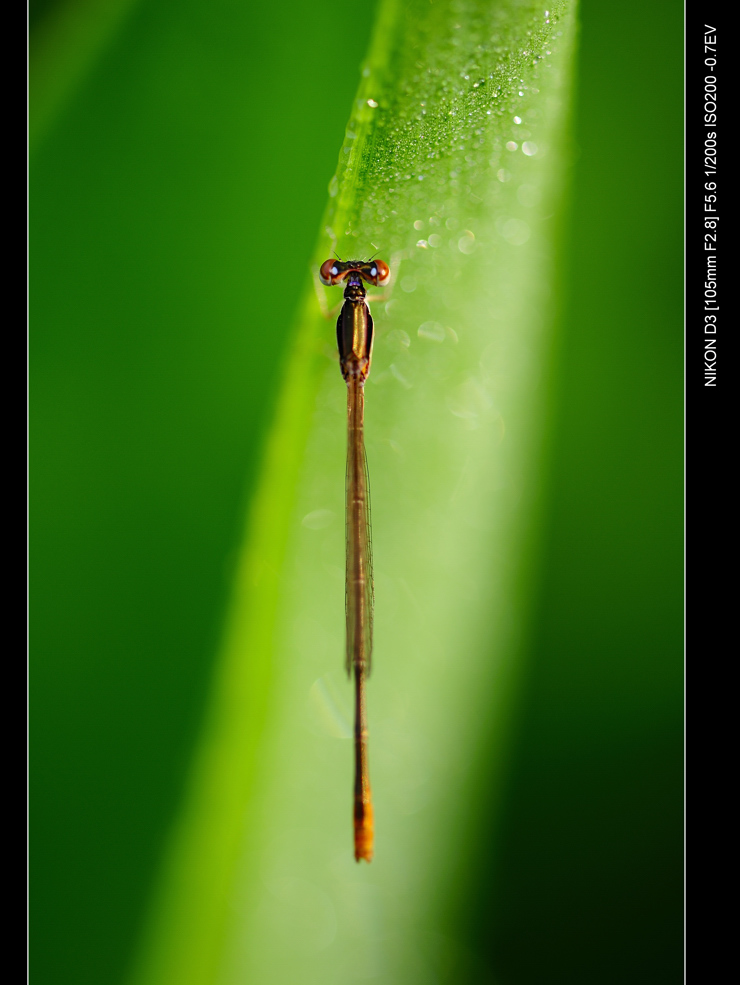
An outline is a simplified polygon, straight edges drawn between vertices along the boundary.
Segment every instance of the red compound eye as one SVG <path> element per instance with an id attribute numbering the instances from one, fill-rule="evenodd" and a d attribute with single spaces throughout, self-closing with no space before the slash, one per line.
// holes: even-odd
<path id="1" fill-rule="evenodd" d="M 321 266 L 319 272 L 320 279 L 322 283 L 328 286 L 333 286 L 337 284 L 347 276 L 351 269 L 351 265 L 346 262 L 335 259 L 328 259 Z"/>
<path id="2" fill-rule="evenodd" d="M 376 260 L 372 262 L 372 266 L 376 268 L 377 272 L 377 276 L 375 280 L 375 283 L 380 286 L 384 286 L 389 282 L 390 276 L 390 269 L 384 261 L 380 260 Z"/>
<path id="3" fill-rule="evenodd" d="M 390 276 L 390 271 L 388 265 L 384 262 L 380 260 L 373 260 L 364 262 L 357 268 L 364 280 L 369 283 L 375 286 L 382 286 L 388 283 Z"/>

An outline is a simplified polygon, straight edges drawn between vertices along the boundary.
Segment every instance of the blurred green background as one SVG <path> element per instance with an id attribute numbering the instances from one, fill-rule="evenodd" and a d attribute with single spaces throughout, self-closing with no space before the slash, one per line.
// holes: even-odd
<path id="1" fill-rule="evenodd" d="M 340 13 L 289 2 L 273 8 L 227 1 L 59 4 L 31 4 L 32 70 L 65 63 L 34 143 L 31 165 L 31 981 L 40 983 L 122 983 L 128 973 L 168 830 L 175 817 L 204 706 L 243 525 L 277 393 L 286 344 L 366 50 L 375 6 Z M 682 973 L 682 127 L 683 7 L 677 3 L 608 5 L 581 3 L 570 221 L 563 255 L 564 299 L 554 390 L 533 633 L 496 832 L 473 847 L 457 934 L 493 981 L 504 983 L 678 982 Z M 62 34 L 75 13 L 97 29 Z M 53 46 L 57 37 L 83 37 L 78 48 Z"/>

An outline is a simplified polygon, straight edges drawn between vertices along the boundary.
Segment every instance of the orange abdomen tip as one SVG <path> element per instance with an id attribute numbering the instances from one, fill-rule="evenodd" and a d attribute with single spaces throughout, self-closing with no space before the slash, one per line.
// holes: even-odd
<path id="1" fill-rule="evenodd" d="M 354 828 L 354 848 L 356 862 L 362 859 L 369 863 L 373 857 L 373 836 L 374 836 L 372 803 L 369 801 L 356 803 L 355 807 Z"/>

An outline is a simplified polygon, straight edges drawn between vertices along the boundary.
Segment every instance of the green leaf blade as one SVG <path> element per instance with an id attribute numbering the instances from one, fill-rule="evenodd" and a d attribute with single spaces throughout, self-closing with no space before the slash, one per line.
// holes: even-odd
<path id="1" fill-rule="evenodd" d="M 367 392 L 367 443 L 373 506 L 376 583 L 375 671 L 370 683 L 371 771 L 376 798 L 377 856 L 370 869 L 356 867 L 351 854 L 350 765 L 343 676 L 343 562 L 344 389 L 333 354 L 333 328 L 321 316 L 313 284 L 308 284 L 254 503 L 206 728 L 134 981 L 139 985 L 204 985 L 215 981 L 344 982 L 359 975 L 406 982 L 427 981 L 434 963 L 432 939 L 440 935 L 462 889 L 459 871 L 471 863 L 465 846 L 475 825 L 477 765 L 484 747 L 504 759 L 524 637 L 541 476 L 537 470 L 546 417 L 546 387 L 557 298 L 557 221 L 566 187 L 568 102 L 574 35 L 572 7 L 559 3 L 549 17 L 535 4 L 385 4 L 381 9 L 313 261 L 375 253 L 394 263 L 393 298 L 375 307 L 376 349 Z"/>

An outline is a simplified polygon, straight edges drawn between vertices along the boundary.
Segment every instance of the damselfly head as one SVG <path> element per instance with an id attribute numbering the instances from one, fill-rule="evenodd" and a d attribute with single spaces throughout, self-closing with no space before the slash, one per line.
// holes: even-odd
<path id="1" fill-rule="evenodd" d="M 334 258 L 325 261 L 320 267 L 319 276 L 322 283 L 328 286 L 334 286 L 344 280 L 353 272 L 359 274 L 362 279 L 374 286 L 385 286 L 390 280 L 390 269 L 384 261 L 376 259 L 368 261 L 359 260 L 344 261 Z"/>

